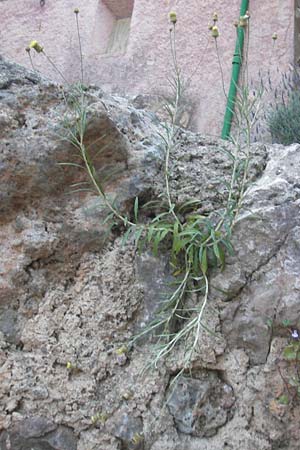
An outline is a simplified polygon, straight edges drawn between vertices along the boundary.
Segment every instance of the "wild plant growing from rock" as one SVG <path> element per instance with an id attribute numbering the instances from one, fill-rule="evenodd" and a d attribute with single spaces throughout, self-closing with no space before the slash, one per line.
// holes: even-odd
<path id="1" fill-rule="evenodd" d="M 93 189 L 101 199 L 108 211 L 106 221 L 122 224 L 126 229 L 123 239 L 124 246 L 129 239 L 133 239 L 140 251 L 148 248 L 156 255 L 161 251 L 168 254 L 173 273 L 174 287 L 172 294 L 163 300 L 154 320 L 132 338 L 129 347 L 138 342 L 141 337 L 155 334 L 156 342 L 150 365 L 155 367 L 172 353 L 180 343 L 186 347 L 181 373 L 188 368 L 201 343 L 202 331 L 211 332 L 206 323 L 204 317 L 210 294 L 210 277 L 211 269 L 224 269 L 226 262 L 226 253 L 234 253 L 231 241 L 232 233 L 242 207 L 248 180 L 249 165 L 251 156 L 250 137 L 251 129 L 257 117 L 259 99 L 250 99 L 247 86 L 239 89 L 236 118 L 237 128 L 236 136 L 232 138 L 233 146 L 223 146 L 231 166 L 231 181 L 226 187 L 227 197 L 221 208 L 204 215 L 200 211 L 201 200 L 194 198 L 190 198 L 179 205 L 173 198 L 170 186 L 170 161 L 176 148 L 180 144 L 178 122 L 179 107 L 184 87 L 182 73 L 176 51 L 176 30 L 177 16 L 175 12 L 170 13 L 170 44 L 172 60 L 172 76 L 170 83 L 173 98 L 163 105 L 169 119 L 163 124 L 163 131 L 159 136 L 164 152 L 164 190 L 158 199 L 146 204 L 142 208 L 151 208 L 155 203 L 156 215 L 146 223 L 140 221 L 142 211 L 137 197 L 134 202 L 131 217 L 122 213 L 106 193 L 104 184 L 95 167 L 92 152 L 85 142 L 85 138 L 89 109 L 89 101 L 83 83 L 83 62 L 78 17 L 79 11 L 75 10 L 81 61 L 81 83 L 65 93 L 65 99 L 69 109 L 64 139 L 73 144 L 79 158 L 79 163 L 63 163 L 66 165 L 75 166 L 84 170 L 88 179 L 73 186 L 78 191 Z M 219 34 L 216 22 L 218 17 L 214 16 L 214 25 L 212 29 L 212 37 L 216 40 Z M 38 52 L 46 55 L 43 49 L 35 40 L 31 47 Z"/>

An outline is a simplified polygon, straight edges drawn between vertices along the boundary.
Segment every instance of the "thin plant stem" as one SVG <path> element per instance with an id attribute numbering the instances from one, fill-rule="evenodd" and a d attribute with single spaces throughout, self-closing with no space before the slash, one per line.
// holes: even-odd
<path id="1" fill-rule="evenodd" d="M 55 70 L 61 77 L 66 84 L 69 85 L 69 83 L 62 73 L 51 59 L 46 53 L 43 49 L 42 52 L 48 61 L 52 66 Z"/>
<path id="2" fill-rule="evenodd" d="M 218 45 L 217 40 L 217 38 L 215 38 L 215 46 L 217 57 L 219 67 L 221 78 L 223 92 L 226 99 L 228 99 L 225 88 L 224 77 L 224 75 L 220 58 Z"/>
<path id="3" fill-rule="evenodd" d="M 173 216 L 176 221 L 180 223 L 179 219 L 174 211 L 174 206 L 172 202 L 170 191 L 169 178 L 169 167 L 170 153 L 174 146 L 174 140 L 176 132 L 175 129 L 177 119 L 180 96 L 181 85 L 180 74 L 179 68 L 177 63 L 176 46 L 176 26 L 174 22 L 172 31 L 170 31 L 170 41 L 171 51 L 174 69 L 175 75 L 175 95 L 174 108 L 170 115 L 171 121 L 171 125 L 167 132 L 166 144 L 165 167 L 165 178 L 166 194 L 169 207 L 169 211 Z"/>
<path id="4" fill-rule="evenodd" d="M 205 273 L 203 275 L 205 282 L 205 292 L 204 297 L 200 311 L 197 318 L 197 323 L 196 327 L 197 327 L 195 335 L 195 337 L 192 349 L 194 350 L 195 349 L 199 338 L 200 332 L 201 323 L 204 311 L 206 307 L 208 299 L 208 294 L 209 286 L 208 279 Z"/>
<path id="5" fill-rule="evenodd" d="M 99 185 L 97 181 L 95 176 L 95 172 L 89 160 L 88 154 L 86 148 L 84 144 L 84 129 L 82 117 L 80 119 L 79 135 L 80 139 L 77 139 L 78 145 L 80 149 L 89 177 L 97 192 L 104 201 L 106 206 L 110 209 L 111 212 L 127 226 L 131 226 L 136 227 L 136 224 L 130 221 L 119 213 L 108 200 L 104 191 Z M 84 105 L 82 103 L 82 110 L 84 109 Z M 81 101 L 84 101 L 84 97 L 82 97 Z"/>
<path id="6" fill-rule="evenodd" d="M 36 70 L 33 63 L 32 57 L 30 53 L 30 51 L 27 52 L 30 60 L 31 66 L 33 70 L 33 71 L 37 71 Z"/>
<path id="7" fill-rule="evenodd" d="M 244 69 L 242 72 L 243 82 L 242 84 L 248 87 L 249 85 L 249 54 L 250 34 L 250 18 L 248 18 L 247 22 L 247 26 L 245 27 L 244 32 L 246 39 L 246 48 L 245 55 L 244 59 L 242 54 L 241 57 L 241 61 L 243 57 L 243 61 L 242 68 Z"/>
<path id="8" fill-rule="evenodd" d="M 79 48 L 80 56 L 81 77 L 81 82 L 83 85 L 84 81 L 84 77 L 83 60 L 83 55 L 82 48 L 80 31 L 79 24 L 78 14 L 75 14 L 76 18 L 76 23 L 78 39 Z"/>

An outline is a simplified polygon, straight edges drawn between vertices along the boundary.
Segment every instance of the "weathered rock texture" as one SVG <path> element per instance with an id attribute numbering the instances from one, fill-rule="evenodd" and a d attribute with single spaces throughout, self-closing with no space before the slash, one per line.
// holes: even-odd
<path id="1" fill-rule="evenodd" d="M 283 326 L 283 321 L 289 320 L 291 329 L 300 325 L 300 170 L 300 147 L 296 145 L 286 148 L 257 146 L 253 148 L 252 181 L 234 236 L 235 255 L 229 258 L 224 272 L 212 274 L 212 287 L 205 319 L 214 334 L 203 332 L 190 369 L 172 391 L 170 383 L 182 367 L 183 347 L 156 371 L 140 374 L 151 354 L 151 344 L 145 340 L 129 353 L 119 350 L 139 327 L 152 316 L 166 281 L 171 277 L 165 257 L 157 261 L 151 254 L 137 255 L 132 244 L 121 246 L 122 228 L 115 229 L 105 238 L 108 225 L 101 225 L 106 212 L 93 192 L 67 195 L 71 184 L 84 179 L 80 169 L 58 166 L 59 162 L 76 161 L 74 150 L 70 144 L 59 139 L 66 110 L 61 92 L 58 87 L 19 67 L 0 60 L 1 134 L 0 182 L 1 186 L 0 341 L 0 450 L 115 450 L 119 449 L 184 450 L 252 450 L 299 449 L 299 400 L 286 390 L 286 381 L 296 373 L 282 361 L 282 350 L 290 340 L 290 329 Z M 90 89 L 87 94 L 90 100 L 86 140 L 96 149 L 101 136 L 107 146 L 95 162 L 103 174 L 113 166 L 119 169 L 107 187 L 124 211 L 130 214 L 134 197 L 139 194 L 142 203 L 155 197 L 162 186 L 162 151 L 159 136 L 162 127 L 153 114 L 138 110 L 122 98 L 108 97 L 98 89 Z M 201 198 L 204 212 L 218 206 L 224 194 L 221 179 L 229 176 L 230 168 L 222 142 L 211 141 L 192 133 L 182 132 L 180 145 L 173 156 L 171 176 L 172 193 L 180 200 L 196 194 Z M 288 406 L 279 401 L 284 393 L 291 398 Z"/>

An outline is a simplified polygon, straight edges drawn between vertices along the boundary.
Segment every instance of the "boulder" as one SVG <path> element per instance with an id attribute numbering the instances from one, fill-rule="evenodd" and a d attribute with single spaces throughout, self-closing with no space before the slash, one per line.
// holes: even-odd
<path id="1" fill-rule="evenodd" d="M 143 370 L 153 359 L 153 339 L 144 339 L 131 349 L 127 345 L 134 333 L 155 316 L 163 295 L 171 290 L 172 273 L 166 253 L 155 258 L 147 249 L 138 254 L 131 239 L 123 246 L 124 227 L 118 221 L 111 230 L 103 221 L 107 215 L 106 207 L 93 190 L 70 193 L 72 184 L 88 181 L 83 170 L 58 164 L 66 162 L 78 163 L 78 154 L 66 136 L 65 125 L 74 119 L 67 106 L 61 87 L 24 68 L 0 59 L 0 247 L 0 449 L 79 450 L 114 450 L 118 449 L 181 450 L 252 450 L 299 449 L 299 404 L 294 386 L 287 393 L 287 386 L 298 371 L 282 357 L 284 349 L 293 339 L 291 333 L 300 328 L 299 275 L 300 269 L 300 146 L 252 145 L 249 184 L 233 235 L 234 255 L 227 257 L 225 270 L 211 272 L 209 299 L 204 318 L 209 328 L 202 331 L 188 371 L 183 367 L 186 348 L 183 342 L 156 370 Z M 104 178 L 109 174 L 105 189 L 124 214 L 131 218 L 134 200 L 138 195 L 141 207 L 150 200 L 157 199 L 164 182 L 164 151 L 160 136 L 164 128 L 155 114 L 143 110 L 129 99 L 105 94 L 99 87 L 89 87 L 85 93 L 88 104 L 86 142 L 93 154 L 97 174 Z M 230 178 L 230 144 L 184 130 L 178 130 L 176 146 L 171 156 L 170 185 L 172 198 L 181 203 L 194 196 L 200 199 L 200 212 L 207 213 L 220 208 L 226 194 L 226 183 Z M 155 208 L 139 211 L 145 222 L 155 214 Z"/>

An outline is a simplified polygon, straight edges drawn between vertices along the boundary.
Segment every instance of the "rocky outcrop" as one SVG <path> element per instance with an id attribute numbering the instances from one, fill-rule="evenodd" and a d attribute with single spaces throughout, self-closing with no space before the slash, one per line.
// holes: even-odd
<path id="1" fill-rule="evenodd" d="M 252 181 L 233 237 L 235 254 L 229 257 L 224 271 L 212 273 L 210 298 L 205 317 L 210 333 L 204 331 L 190 369 L 173 388 L 172 381 L 181 370 L 185 349 L 179 345 L 176 353 L 156 370 L 140 373 L 151 356 L 151 342 L 144 339 L 130 352 L 123 348 L 134 332 L 154 314 L 165 286 L 171 275 L 165 255 L 158 260 L 148 253 L 137 254 L 132 243 L 122 246 L 123 229 L 119 225 L 110 231 L 103 221 L 107 212 L 94 192 L 79 192 L 68 195 L 71 185 L 85 180 L 79 168 L 57 165 L 61 162 L 77 162 L 72 144 L 61 140 L 66 109 L 63 95 L 59 87 L 20 67 L 0 60 L 1 137 L 0 184 L 0 246 L 0 449 L 83 450 L 149 449 L 154 450 L 299 449 L 299 401 L 293 386 L 287 391 L 291 379 L 297 377 L 296 370 L 282 359 L 282 352 L 291 339 L 291 330 L 300 327 L 300 244 L 300 149 L 297 144 L 290 147 L 255 145 L 253 149 L 251 172 Z M 162 186 L 163 153 L 159 136 L 162 127 L 155 115 L 137 109 L 126 99 L 107 96 L 98 88 L 90 88 L 87 94 L 90 101 L 86 139 L 95 154 L 102 146 L 106 149 L 96 157 L 96 167 L 103 177 L 113 168 L 117 170 L 107 183 L 107 190 L 124 212 L 130 216 L 134 197 L 139 194 L 141 204 L 156 197 Z M 195 194 L 201 199 L 203 213 L 218 207 L 224 195 L 224 183 L 231 174 L 224 141 L 212 141 L 184 130 L 179 135 L 180 143 L 172 156 L 171 179 L 172 195 L 182 201 Z M 288 396 L 288 402 L 282 402 L 282 395 Z"/>

